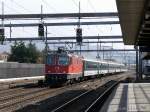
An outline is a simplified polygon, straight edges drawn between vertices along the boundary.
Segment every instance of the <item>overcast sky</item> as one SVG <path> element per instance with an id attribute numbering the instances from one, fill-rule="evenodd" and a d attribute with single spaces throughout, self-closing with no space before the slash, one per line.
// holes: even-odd
<path id="1" fill-rule="evenodd" d="M 0 2 L 4 1 L 4 13 L 7 14 L 17 14 L 40 13 L 41 8 L 40 10 L 41 5 L 43 5 L 43 13 L 77 13 L 78 11 L 78 6 L 79 0 L 0 0 Z M 80 0 L 81 6 L 81 12 L 117 12 L 117 10 L 115 0 Z M 83 36 L 89 35 L 101 35 L 99 36 L 106 35 L 121 35 L 121 32 L 120 25 L 96 25 L 98 26 L 93 25 L 91 26 L 81 26 L 83 29 Z M 77 26 L 59 26 L 53 27 L 48 27 L 48 31 L 49 35 L 47 36 L 75 36 L 75 29 Z M 37 27 L 31 28 L 33 27 L 29 27 L 27 28 L 12 28 L 12 37 L 37 37 Z M 78 21 L 75 19 L 51 19 L 47 20 L 43 20 L 46 22 L 69 22 Z M 18 21 L 6 20 L 5 23 L 29 23 L 34 22 L 38 23 L 39 22 L 38 20 Z M 81 20 L 82 21 L 105 21 L 112 20 L 116 21 L 119 19 L 117 18 L 100 18 L 102 19 L 90 20 L 91 19 Z M 124 48 L 123 44 L 114 44 L 113 46 L 116 48 Z M 5 31 L 7 37 L 9 38 L 9 28 L 6 28 Z M 5 46 L 1 46 L 0 44 L 0 48 L 1 52 L 3 50 Z M 125 47 L 127 48 L 131 48 L 133 47 L 127 46 Z M 1 13 L 2 13 L 1 9 L 0 12 Z"/>

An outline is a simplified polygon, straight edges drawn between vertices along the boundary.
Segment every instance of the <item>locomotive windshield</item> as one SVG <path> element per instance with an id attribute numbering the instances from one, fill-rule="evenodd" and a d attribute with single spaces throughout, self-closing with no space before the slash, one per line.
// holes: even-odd
<path id="1" fill-rule="evenodd" d="M 58 60 L 58 64 L 61 65 L 68 65 L 69 63 L 69 57 L 67 56 L 59 56 Z"/>
<path id="2" fill-rule="evenodd" d="M 54 64 L 54 56 L 52 55 L 48 55 L 47 58 L 47 64 L 52 65 Z"/>

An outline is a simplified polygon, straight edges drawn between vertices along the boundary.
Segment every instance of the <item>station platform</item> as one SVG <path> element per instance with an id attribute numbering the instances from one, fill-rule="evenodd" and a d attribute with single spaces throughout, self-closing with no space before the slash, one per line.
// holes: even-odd
<path id="1" fill-rule="evenodd" d="M 121 83 L 112 93 L 104 104 L 100 112 L 150 112 L 150 83 Z"/>

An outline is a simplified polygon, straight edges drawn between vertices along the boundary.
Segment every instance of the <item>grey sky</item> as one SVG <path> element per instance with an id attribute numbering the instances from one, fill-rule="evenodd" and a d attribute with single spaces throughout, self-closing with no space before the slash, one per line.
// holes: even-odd
<path id="1" fill-rule="evenodd" d="M 40 13 L 40 9 L 42 3 L 43 6 L 43 12 L 46 13 L 71 13 L 78 12 L 78 6 L 79 0 L 0 0 L 0 2 L 4 1 L 5 12 L 3 13 L 8 14 L 15 14 L 36 13 Z M 80 0 L 81 4 L 81 12 L 117 12 L 117 10 L 115 0 Z M 81 26 L 83 29 L 83 36 L 90 35 L 121 35 L 121 32 L 120 25 L 101 25 L 97 26 Z M 47 36 L 75 36 L 75 28 L 78 26 L 68 26 L 54 27 L 54 26 L 48 28 L 49 35 Z M 12 28 L 12 37 L 28 37 L 37 36 L 37 27 L 32 28 L 27 27 L 29 28 Z M 45 20 L 45 22 L 63 22 L 76 21 L 78 20 L 70 19 L 61 19 L 55 20 L 57 19 L 53 19 L 49 20 Z M 23 23 L 40 22 L 37 20 L 31 21 L 5 21 L 5 23 Z M 114 47 L 124 48 L 123 44 L 114 44 Z M 7 27 L 5 32 L 7 37 L 9 38 L 9 30 Z M 102 21 L 109 20 L 111 19 L 102 18 L 95 21 Z M 91 20 L 87 19 L 89 20 L 80 20 L 83 21 L 94 21 L 96 20 Z M 3 49 L 4 47 L 5 46 L 0 46 L 0 49 Z M 113 18 L 113 20 L 118 20 L 118 18 Z M 126 46 L 126 48 L 132 48 L 127 46 Z M 1 9 L 0 12 L 1 13 L 2 13 Z"/>

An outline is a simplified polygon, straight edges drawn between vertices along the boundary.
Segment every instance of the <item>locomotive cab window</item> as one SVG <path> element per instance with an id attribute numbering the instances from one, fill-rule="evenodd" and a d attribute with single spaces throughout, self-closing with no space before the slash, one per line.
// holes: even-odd
<path id="1" fill-rule="evenodd" d="M 54 56 L 52 55 L 48 55 L 47 58 L 47 64 L 49 65 L 53 65 L 54 63 Z"/>
<path id="2" fill-rule="evenodd" d="M 58 60 L 58 64 L 61 65 L 68 65 L 69 63 L 69 57 L 65 56 L 59 56 Z"/>

